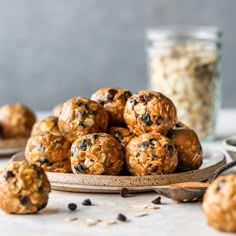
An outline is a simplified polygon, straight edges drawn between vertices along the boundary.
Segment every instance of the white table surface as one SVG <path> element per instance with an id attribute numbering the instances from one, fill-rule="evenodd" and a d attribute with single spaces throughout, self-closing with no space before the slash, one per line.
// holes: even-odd
<path id="1" fill-rule="evenodd" d="M 49 202 L 46 208 L 36 215 L 9 215 L 0 211 L 0 235 L 15 235 L 19 236 L 24 235 L 41 235 L 45 236 L 58 235 L 103 235 L 159 235 L 189 235 L 193 236 L 198 235 L 206 236 L 217 235 L 236 235 L 218 232 L 208 226 L 203 214 L 201 203 L 190 203 L 178 204 L 166 198 L 162 197 L 162 203 L 159 209 L 153 210 L 133 208 L 133 206 L 140 206 L 148 204 L 158 195 L 154 193 L 133 194 L 130 198 L 121 198 L 119 194 L 89 194 L 52 191 L 50 194 Z M 220 111 L 217 126 L 217 137 L 215 141 L 208 144 L 213 145 L 220 146 L 223 138 L 236 134 L 236 127 L 235 123 L 236 117 L 236 110 L 228 109 Z M 127 216 L 128 222 L 119 222 L 113 225 L 104 225 L 104 221 L 114 219 L 116 219 L 118 213 L 122 213 Z M 94 226 L 87 226 L 84 222 L 88 219 L 100 219 L 103 221 Z M 76 203 L 79 209 L 74 212 L 70 212 L 66 206 L 72 202 Z M 95 204 L 92 206 L 85 206 L 81 205 L 81 201 L 88 198 Z M 10 159 L 6 158 L 0 158 L 0 167 Z M 77 217 L 78 220 L 70 222 L 65 221 L 69 217 Z M 134 216 L 140 213 L 148 213 L 147 216 L 139 218 Z M 41 118 L 49 113 L 41 112 L 38 117 Z"/>

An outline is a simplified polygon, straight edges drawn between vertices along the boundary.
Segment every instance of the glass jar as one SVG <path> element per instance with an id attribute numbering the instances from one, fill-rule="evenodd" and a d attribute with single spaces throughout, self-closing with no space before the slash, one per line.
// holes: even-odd
<path id="1" fill-rule="evenodd" d="M 220 103 L 220 75 L 219 68 L 221 41 L 222 32 L 217 28 L 213 27 L 177 27 L 171 28 L 150 29 L 147 33 L 147 44 L 149 79 L 149 89 L 155 90 L 163 93 L 173 101 L 177 109 L 178 119 L 197 132 L 201 140 L 210 140 L 214 139 L 217 110 Z"/>

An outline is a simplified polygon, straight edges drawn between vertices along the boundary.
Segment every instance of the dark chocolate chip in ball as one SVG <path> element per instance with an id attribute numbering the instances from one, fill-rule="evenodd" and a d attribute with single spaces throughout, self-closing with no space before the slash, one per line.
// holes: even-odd
<path id="1" fill-rule="evenodd" d="M 92 139 L 96 140 L 99 136 L 98 134 L 93 134 L 92 137 Z"/>
<path id="2" fill-rule="evenodd" d="M 122 188 L 120 191 L 120 193 L 121 197 L 126 198 L 128 197 L 129 192 L 127 188 Z"/>
<path id="3" fill-rule="evenodd" d="M 49 161 L 48 160 L 46 157 L 40 157 L 40 159 L 38 161 L 39 163 L 48 165 L 52 165 L 53 164 Z"/>
<path id="4" fill-rule="evenodd" d="M 80 204 L 88 206 L 92 205 L 92 203 L 90 199 L 86 199 Z"/>
<path id="5" fill-rule="evenodd" d="M 3 175 L 3 176 L 6 180 L 10 178 L 15 177 L 15 174 L 11 171 L 6 171 Z"/>
<path id="6" fill-rule="evenodd" d="M 116 95 L 118 91 L 115 89 L 110 89 L 107 91 L 106 98 L 108 100 L 113 100 L 114 96 Z"/>
<path id="7" fill-rule="evenodd" d="M 161 197 L 159 196 L 150 202 L 154 203 L 152 204 L 158 204 L 156 205 L 161 204 Z"/>
<path id="8" fill-rule="evenodd" d="M 79 119 L 85 116 L 86 115 L 86 111 L 84 110 L 80 110 L 78 113 L 78 117 Z"/>
<path id="9" fill-rule="evenodd" d="M 216 188 L 217 191 L 221 190 L 224 186 L 226 181 L 223 179 L 219 181 L 217 185 L 217 190 Z"/>
<path id="10" fill-rule="evenodd" d="M 74 169 L 78 172 L 83 173 L 85 171 L 84 167 L 80 164 L 78 164 L 74 166 Z"/>
<path id="11" fill-rule="evenodd" d="M 114 136 L 115 138 L 119 140 L 120 139 L 122 138 L 121 133 L 119 131 L 115 131 Z"/>
<path id="12" fill-rule="evenodd" d="M 71 151 L 71 156 L 73 157 L 77 150 L 77 148 L 78 147 L 74 146 Z"/>
<path id="13" fill-rule="evenodd" d="M 77 205 L 74 203 L 69 203 L 68 205 L 68 209 L 71 211 L 75 211 L 77 209 Z"/>
<path id="14" fill-rule="evenodd" d="M 134 106 L 138 103 L 137 102 L 134 98 L 130 98 L 129 103 L 130 103 L 133 110 Z"/>
<path id="15" fill-rule="evenodd" d="M 26 205 L 28 201 L 28 198 L 25 196 L 21 196 L 20 195 L 19 200 L 21 204 L 22 205 Z"/>
<path id="16" fill-rule="evenodd" d="M 88 141 L 85 139 L 81 141 L 79 145 L 80 149 L 84 151 L 86 151 L 88 147 Z"/>
<path id="17" fill-rule="evenodd" d="M 130 91 L 125 91 L 122 95 L 123 100 L 126 102 L 128 99 L 128 97 L 129 99 L 132 95 Z"/>
<path id="18" fill-rule="evenodd" d="M 45 208 L 47 204 L 47 202 L 45 202 L 42 204 L 37 208 L 38 210 L 39 211 Z"/>
<path id="19" fill-rule="evenodd" d="M 162 125 L 164 122 L 164 118 L 162 116 L 158 116 L 156 120 L 156 124 L 158 125 Z"/>
<path id="20" fill-rule="evenodd" d="M 148 168 L 148 169 L 150 173 L 154 173 L 157 172 L 158 169 L 157 166 L 150 165 Z"/>
<path id="21" fill-rule="evenodd" d="M 149 138 L 149 143 L 152 145 L 156 145 L 154 144 L 158 141 L 157 140 L 156 138 L 151 138 L 150 140 Z"/>
<path id="22" fill-rule="evenodd" d="M 85 128 L 86 127 L 82 121 L 79 121 L 78 125 L 84 127 Z"/>
<path id="23" fill-rule="evenodd" d="M 145 151 L 148 147 L 149 146 L 149 142 L 145 141 L 141 143 L 140 146 L 141 151 Z"/>
<path id="24" fill-rule="evenodd" d="M 148 126 L 150 126 L 152 123 L 150 115 L 148 113 L 144 113 L 146 114 L 141 115 L 141 121 L 143 122 Z"/>
<path id="25" fill-rule="evenodd" d="M 117 217 L 117 218 L 119 221 L 123 221 L 123 222 L 127 220 L 127 217 L 123 214 L 119 213 Z"/>
<path id="26" fill-rule="evenodd" d="M 173 156 L 174 149 L 172 145 L 169 144 L 165 145 L 165 146 L 167 154 L 171 156 L 172 154 Z"/>
<path id="27" fill-rule="evenodd" d="M 75 104 L 79 107 L 83 105 L 83 103 L 82 102 L 78 102 Z"/>

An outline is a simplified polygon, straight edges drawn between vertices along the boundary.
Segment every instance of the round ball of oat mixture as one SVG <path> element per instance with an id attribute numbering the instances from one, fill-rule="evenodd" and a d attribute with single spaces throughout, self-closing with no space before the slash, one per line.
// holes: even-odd
<path id="1" fill-rule="evenodd" d="M 110 135 L 105 133 L 95 133 L 93 134 L 89 134 L 82 136 L 75 141 L 72 145 L 71 150 L 71 164 L 73 173 L 78 174 L 84 174 L 105 175 L 118 175 L 122 169 L 123 163 L 123 158 L 124 160 L 122 148 L 119 142 L 114 138 Z"/>
<path id="2" fill-rule="evenodd" d="M 50 190 L 50 184 L 46 175 L 43 170 L 39 167 L 35 165 L 29 163 L 25 161 L 16 161 L 8 164 L 1 170 L 0 175 L 0 208 L 7 213 L 18 214 L 28 214 L 35 213 L 46 207 L 48 201 L 48 197 Z"/>
<path id="3" fill-rule="evenodd" d="M 111 135 L 120 142 L 123 148 L 127 147 L 126 146 L 129 142 L 134 136 L 130 131 L 128 128 L 120 127 L 111 126 L 109 130 L 109 134 Z"/>
<path id="4" fill-rule="evenodd" d="M 98 132 L 102 132 L 106 131 L 108 124 L 108 114 L 102 106 L 96 102 L 83 97 L 77 97 L 69 100 L 64 103 L 58 122 L 59 128 L 63 136 L 72 143 L 74 141 L 79 137 L 86 134 L 91 133 Z"/>
<path id="5" fill-rule="evenodd" d="M 228 175 L 224 176 L 220 176 L 211 184 L 208 188 L 204 196 L 203 203 L 203 209 L 204 213 L 209 225 L 213 227 L 218 230 L 229 232 L 236 232 L 236 223 L 235 225 L 236 219 L 236 175 Z"/>
<path id="6" fill-rule="evenodd" d="M 196 133 L 191 129 L 186 127 L 187 126 L 179 126 L 178 123 L 177 124 L 174 128 L 169 131 L 167 137 L 171 139 L 172 143 L 173 142 L 178 153 L 178 164 L 177 171 L 183 172 L 197 169 L 201 166 L 203 158 L 203 156 L 201 144 Z"/>
<path id="7" fill-rule="evenodd" d="M 61 135 L 58 125 L 58 117 L 54 116 L 50 116 L 36 122 L 33 127 L 31 132 L 31 136 L 40 135 L 47 133 L 51 133 L 57 135 Z"/>
<path id="8" fill-rule="evenodd" d="M 5 105 L 0 108 L 0 122 L 2 129 L 2 134 L 4 138 L 12 138 L 29 137 L 31 132 L 32 127 L 36 120 L 34 113 L 27 107 L 25 105 L 17 103 L 18 104 L 11 104 Z"/>
<path id="9" fill-rule="evenodd" d="M 132 95 L 130 91 L 128 90 L 116 87 L 107 87 L 105 88 L 101 88 L 91 95 L 91 99 L 101 104 L 109 114 L 109 124 L 115 126 L 121 126 L 125 123 L 123 115 L 124 115 L 124 110 L 126 103 L 127 99 Z"/>
<path id="10" fill-rule="evenodd" d="M 176 109 L 172 101 L 161 93 L 147 90 L 139 92 L 135 94 L 127 101 L 124 113 L 124 118 L 129 128 L 134 134 L 139 135 L 143 133 L 154 132 L 160 133 L 165 135 L 169 129 L 173 127 L 177 123 L 177 118 Z"/>
<path id="11" fill-rule="evenodd" d="M 52 115 L 58 117 L 59 117 L 60 114 L 63 106 L 63 103 L 59 103 L 61 104 L 57 104 L 52 110 Z"/>
<path id="12" fill-rule="evenodd" d="M 177 166 L 178 162 L 177 152 L 175 148 L 173 143 L 169 139 L 162 135 L 157 133 L 146 133 L 132 139 L 131 140 L 126 147 L 126 164 L 127 168 L 132 175 L 142 176 L 147 175 L 168 174 L 174 172 Z"/>
<path id="13" fill-rule="evenodd" d="M 45 133 L 47 134 L 33 136 L 29 138 L 26 146 L 25 153 L 26 160 L 42 168 L 46 171 L 53 172 L 63 172 L 61 173 L 71 172 L 71 168 L 69 156 L 70 156 L 70 150 L 71 144 L 62 136 L 56 135 L 49 133 Z"/>

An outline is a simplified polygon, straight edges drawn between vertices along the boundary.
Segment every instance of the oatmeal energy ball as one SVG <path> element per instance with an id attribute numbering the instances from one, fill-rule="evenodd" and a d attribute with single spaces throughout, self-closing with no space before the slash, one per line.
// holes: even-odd
<path id="1" fill-rule="evenodd" d="M 42 135 L 38 135 L 30 137 L 26 146 L 25 153 L 26 160 L 42 168 L 46 171 L 53 172 L 63 172 L 61 173 L 71 172 L 71 168 L 69 156 L 70 154 L 70 149 L 71 145 L 65 138 L 60 135 L 56 135 L 49 133 L 47 133 Z"/>
<path id="2" fill-rule="evenodd" d="M 33 127 L 31 132 L 31 136 L 40 135 L 47 133 L 51 133 L 55 135 L 61 135 L 58 125 L 58 117 L 54 116 L 50 116 L 36 122 Z"/>
<path id="3" fill-rule="evenodd" d="M 98 132 L 102 132 L 106 131 L 108 124 L 108 114 L 102 106 L 96 102 L 83 97 L 77 97 L 69 100 L 64 103 L 58 122 L 59 128 L 63 136 L 72 143 L 74 141 L 81 136 L 90 133 Z"/>
<path id="4" fill-rule="evenodd" d="M 0 124 L 2 128 L 2 134 L 4 138 L 12 138 L 29 137 L 31 132 L 32 127 L 36 120 L 34 113 L 28 108 L 25 105 L 17 103 L 18 104 L 11 104 L 5 105 L 0 108 Z"/>
<path id="5" fill-rule="evenodd" d="M 182 126 L 182 124 L 177 123 L 173 129 L 169 130 L 167 137 L 170 138 L 178 152 L 178 164 L 177 171 L 183 172 L 197 169 L 201 166 L 203 157 L 202 148 L 200 142 L 196 133 L 191 129 L 185 126 Z"/>
<path id="6" fill-rule="evenodd" d="M 236 232 L 236 179 L 236 175 L 232 175 L 221 176 L 214 180 L 212 184 L 208 188 L 204 196 L 203 203 L 203 209 L 204 213 L 209 225 L 213 227 L 218 230 L 229 232 Z"/>
<path id="7" fill-rule="evenodd" d="M 75 141 L 72 145 L 71 150 L 71 164 L 73 173 L 78 174 L 112 175 L 118 175 L 122 168 L 123 164 L 123 158 L 124 160 L 122 148 L 119 142 L 114 138 L 110 135 L 105 133 L 92 133 L 94 134 L 89 134 L 82 136 Z"/>
<path id="8" fill-rule="evenodd" d="M 48 200 L 48 195 L 50 191 L 50 184 L 46 175 L 42 169 L 36 165 L 30 164 L 25 161 L 19 161 L 15 162 L 12 162 L 6 165 L 0 172 L 0 208 L 7 213 L 18 214 L 28 214 L 35 213 L 42 209 L 46 207 Z"/>
<path id="9" fill-rule="evenodd" d="M 173 144 L 169 139 L 162 135 L 157 133 L 146 133 L 132 139 L 126 147 L 126 162 L 127 168 L 132 175 L 144 176 L 145 175 L 168 174 L 174 172 L 177 166 L 178 162 L 177 152 Z"/>
<path id="10" fill-rule="evenodd" d="M 127 101 L 124 113 L 124 118 L 129 128 L 134 134 L 139 135 L 143 133 L 154 132 L 160 133 L 165 135 L 169 129 L 173 127 L 176 124 L 177 120 L 176 108 L 175 107 L 171 100 L 162 94 L 161 93 L 147 90 L 143 90 L 135 94 Z"/>
<path id="11" fill-rule="evenodd" d="M 91 99 L 96 101 L 102 105 L 108 113 L 109 115 L 109 121 L 110 125 L 117 126 L 122 126 L 125 122 L 123 117 L 124 111 L 125 106 L 128 99 L 132 95 L 130 91 L 125 89 L 114 87 L 108 87 L 106 88 L 101 88 L 91 95 Z"/>

